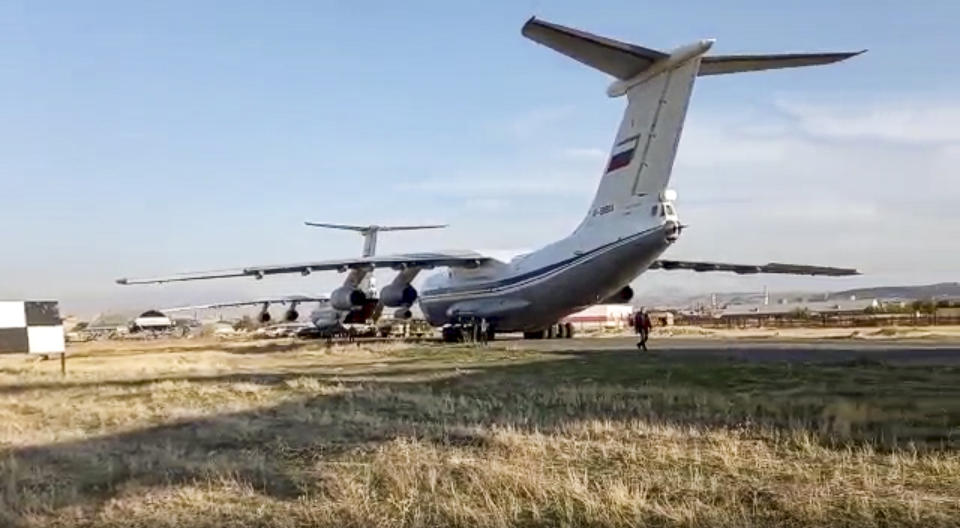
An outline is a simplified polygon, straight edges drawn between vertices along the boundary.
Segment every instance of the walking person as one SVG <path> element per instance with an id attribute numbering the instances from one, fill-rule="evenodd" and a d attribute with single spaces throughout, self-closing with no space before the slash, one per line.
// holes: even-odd
<path id="1" fill-rule="evenodd" d="M 481 346 L 486 346 L 488 342 L 489 336 L 489 321 L 485 318 L 481 318 L 479 327 L 480 335 L 479 333 L 480 342 Z"/>
<path id="2" fill-rule="evenodd" d="M 639 311 L 634 314 L 634 327 L 636 333 L 641 337 L 637 344 L 637 348 L 643 351 L 647 350 L 646 344 L 649 334 L 650 322 L 649 317 L 646 313 L 645 309 L 642 306 Z"/>
<path id="3" fill-rule="evenodd" d="M 643 338 L 643 350 L 646 351 L 648 350 L 647 346 L 647 342 L 649 338 L 650 333 L 652 329 L 652 321 L 649 315 L 649 311 L 644 310 L 642 316 Z"/>

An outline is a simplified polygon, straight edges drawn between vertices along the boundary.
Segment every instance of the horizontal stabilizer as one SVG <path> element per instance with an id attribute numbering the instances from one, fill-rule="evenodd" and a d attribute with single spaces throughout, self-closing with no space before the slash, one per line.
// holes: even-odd
<path id="1" fill-rule="evenodd" d="M 819 276 L 848 276 L 861 274 L 856 269 L 776 263 L 770 263 L 761 265 L 737 264 L 697 261 L 663 260 L 657 260 L 648 269 L 677 270 L 690 270 L 698 272 L 731 272 L 739 274 L 757 274 L 757 273 Z"/>
<path id="2" fill-rule="evenodd" d="M 747 55 L 718 55 L 704 57 L 701 61 L 699 75 L 713 75 L 754 71 L 822 65 L 841 61 L 863 53 L 867 50 L 862 50 L 854 52 L 818 53 Z"/>
<path id="3" fill-rule="evenodd" d="M 527 21 L 521 31 L 525 37 L 623 81 L 630 79 L 649 69 L 656 63 L 670 58 L 672 54 L 595 35 L 579 30 L 539 20 L 534 17 Z M 698 75 L 712 75 L 820 65 L 841 61 L 865 52 L 865 50 L 854 52 L 775 54 L 747 55 L 719 55 L 702 57 Z"/>
<path id="4" fill-rule="evenodd" d="M 539 20 L 534 17 L 527 21 L 522 28 L 522 35 L 582 63 L 622 80 L 629 79 L 648 68 L 656 61 L 668 57 L 666 53 L 618 41 L 559 25 Z"/>

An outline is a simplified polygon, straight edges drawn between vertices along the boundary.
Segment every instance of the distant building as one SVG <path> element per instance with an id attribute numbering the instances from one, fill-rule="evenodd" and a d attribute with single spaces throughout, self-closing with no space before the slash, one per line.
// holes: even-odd
<path id="1" fill-rule="evenodd" d="M 590 307 L 570 315 L 563 319 L 563 322 L 568 322 L 574 324 L 580 329 L 588 329 L 592 328 L 599 329 L 621 329 L 629 326 L 630 321 L 633 311 L 633 307 L 628 304 L 598 304 Z"/>
<path id="2" fill-rule="evenodd" d="M 960 307 L 955 306 L 953 307 L 940 307 L 936 308 L 935 315 L 939 318 L 960 320 Z"/>
<path id="3" fill-rule="evenodd" d="M 863 314 L 869 310 L 879 308 L 880 304 L 876 299 L 862 300 L 850 299 L 846 300 L 812 301 L 806 302 L 781 302 L 773 304 L 739 305 L 728 305 L 720 311 L 719 316 L 723 318 L 732 317 L 781 316 L 805 314 L 809 315 L 834 314 Z"/>
<path id="4" fill-rule="evenodd" d="M 675 314 L 673 311 L 663 310 L 649 310 L 649 316 L 654 327 L 655 326 L 673 326 L 675 322 Z"/>

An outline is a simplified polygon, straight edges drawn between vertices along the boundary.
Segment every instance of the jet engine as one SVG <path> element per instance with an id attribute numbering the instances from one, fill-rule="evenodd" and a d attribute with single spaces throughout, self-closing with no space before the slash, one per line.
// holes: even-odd
<path id="1" fill-rule="evenodd" d="M 284 317 L 285 321 L 290 322 L 295 322 L 299 318 L 299 314 L 295 308 L 290 308 L 285 312 Z"/>
<path id="2" fill-rule="evenodd" d="M 361 306 L 366 300 L 366 296 L 361 290 L 347 286 L 343 286 L 331 292 L 330 299 L 330 304 L 334 309 L 344 311 L 352 310 L 356 307 Z"/>
<path id="3" fill-rule="evenodd" d="M 609 297 L 603 300 L 600 304 L 619 304 L 628 303 L 633 297 L 634 293 L 631 287 L 627 285 Z"/>
<path id="4" fill-rule="evenodd" d="M 268 323 L 271 321 L 271 316 L 269 312 L 265 309 L 259 313 L 257 318 L 259 322 L 263 324 Z"/>
<path id="5" fill-rule="evenodd" d="M 412 318 L 412 313 L 410 309 L 406 308 L 398 308 L 394 313 L 394 318 L 397 319 L 404 320 Z"/>
<path id="6" fill-rule="evenodd" d="M 399 284 L 391 283 L 382 289 L 380 293 L 380 299 L 383 305 L 390 307 L 411 306 L 418 296 L 418 292 L 410 284 Z"/>

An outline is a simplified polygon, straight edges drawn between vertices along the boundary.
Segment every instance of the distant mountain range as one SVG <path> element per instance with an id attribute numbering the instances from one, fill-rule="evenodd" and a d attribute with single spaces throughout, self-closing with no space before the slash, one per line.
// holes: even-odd
<path id="1" fill-rule="evenodd" d="M 830 299 L 841 298 L 848 298 L 852 296 L 865 299 L 955 299 L 960 298 L 960 282 L 949 282 L 926 285 L 912 286 L 887 286 L 853 289 L 836 292 L 829 294 Z"/>
<path id="2" fill-rule="evenodd" d="M 775 303 L 783 299 L 790 302 L 821 301 L 832 299 L 849 299 L 852 295 L 859 299 L 897 300 L 960 299 L 960 283 L 956 282 L 911 286 L 882 286 L 852 289 L 828 293 L 804 291 L 778 291 L 769 293 L 769 302 Z M 718 305 L 758 304 L 763 302 L 763 292 L 722 292 L 699 294 L 692 294 L 672 289 L 665 289 L 661 291 L 645 292 L 634 299 L 634 304 L 641 305 L 681 308 L 702 305 L 709 305 L 715 300 Z"/>

